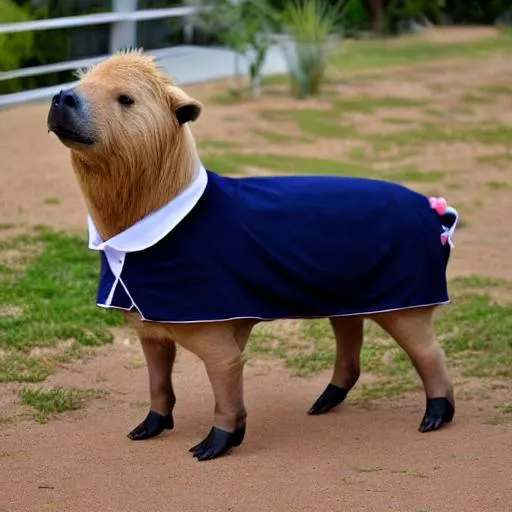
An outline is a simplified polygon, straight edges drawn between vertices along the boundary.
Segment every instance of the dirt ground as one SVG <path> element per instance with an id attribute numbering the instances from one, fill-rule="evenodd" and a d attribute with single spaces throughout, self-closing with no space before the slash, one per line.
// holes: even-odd
<path id="1" fill-rule="evenodd" d="M 0 425 L 0 512 L 94 512 L 98 511 L 255 512 L 344 511 L 449 512 L 512 512 L 512 423 L 492 423 L 493 399 L 480 399 L 476 388 L 474 399 L 458 401 L 455 420 L 449 427 L 424 435 L 417 431 L 424 407 L 423 393 L 412 393 L 398 399 L 382 399 L 361 408 L 345 404 L 337 411 L 321 417 L 307 417 L 306 411 L 328 381 L 330 370 L 308 379 L 292 377 L 279 362 L 252 361 L 245 370 L 245 393 L 248 412 L 248 430 L 244 444 L 226 457 L 200 464 L 186 451 L 210 429 L 213 399 L 202 363 L 188 353 L 180 352 L 174 374 L 178 400 L 175 412 L 176 429 L 152 440 L 135 444 L 125 436 L 147 413 L 147 369 L 133 362 L 142 361 L 142 353 L 132 332 L 119 328 L 113 345 L 99 351 L 95 357 L 66 365 L 44 384 L 104 388 L 109 392 L 108 397 L 90 402 L 85 408 L 44 424 L 25 419 Z M 0 232 L 1 237 L 40 223 L 64 229 L 85 230 L 85 207 L 69 164 L 67 151 L 46 133 L 47 102 L 0 111 L 0 222 L 17 224 L 15 229 Z M 511 191 L 506 186 L 487 197 L 482 183 L 495 179 L 512 186 L 512 173 L 476 165 L 473 156 L 485 156 L 490 148 L 453 144 L 447 153 L 441 145 L 432 147 L 422 160 L 423 167 L 454 171 L 454 181 L 462 179 L 465 188 L 442 191 L 454 203 L 460 202 L 471 229 L 461 229 L 456 235 L 456 246 L 450 266 L 450 276 L 476 274 L 512 279 Z M 414 73 L 426 76 L 424 81 L 412 82 L 410 73 L 386 73 L 386 79 L 345 93 L 385 95 L 387 89 L 411 98 L 433 93 L 429 86 L 445 87 L 458 83 L 470 87 L 495 81 L 512 84 L 511 60 L 483 62 L 478 68 L 436 63 L 437 74 L 428 65 Z M 208 105 L 207 99 L 220 85 L 205 85 L 188 89 L 206 103 L 205 115 L 194 130 L 198 138 L 248 141 L 251 151 L 270 151 L 268 144 L 239 131 L 240 118 L 265 124 L 254 115 L 256 109 L 271 109 L 276 99 L 266 98 L 257 104 L 230 106 Z M 510 96 L 495 104 L 477 106 L 473 115 L 511 121 Z M 11 387 L 0 389 L 1 403 L 7 411 L 17 409 Z M 321 146 L 322 157 L 336 158 L 347 150 L 341 143 Z M 314 149 L 306 144 L 285 149 L 292 154 L 308 156 Z M 444 101 L 449 109 L 449 90 Z M 453 35 L 464 39 L 466 32 Z"/>

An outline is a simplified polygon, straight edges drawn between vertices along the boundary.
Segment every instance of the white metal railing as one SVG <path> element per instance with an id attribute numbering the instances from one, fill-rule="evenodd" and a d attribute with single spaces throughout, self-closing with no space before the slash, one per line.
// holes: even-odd
<path id="1" fill-rule="evenodd" d="M 124 48 L 135 47 L 137 38 L 136 27 L 138 21 L 161 19 L 175 17 L 185 17 L 195 12 L 195 8 L 183 6 L 164 8 L 137 10 L 138 0 L 112 0 L 113 12 L 108 12 L 77 16 L 54 18 L 24 22 L 6 23 L 0 24 L 0 34 L 4 34 L 85 26 L 104 24 L 110 24 L 109 53 L 114 53 Z M 97 56 L 95 57 L 87 58 L 0 72 L 0 81 L 32 76 L 37 76 L 53 72 L 66 71 L 89 66 L 105 58 L 107 56 Z M 46 98 L 52 95 L 65 84 L 55 86 L 33 89 L 16 93 L 0 95 L 0 106 L 10 105 L 26 101 Z M 165 51 L 161 49 L 157 52 Z"/>

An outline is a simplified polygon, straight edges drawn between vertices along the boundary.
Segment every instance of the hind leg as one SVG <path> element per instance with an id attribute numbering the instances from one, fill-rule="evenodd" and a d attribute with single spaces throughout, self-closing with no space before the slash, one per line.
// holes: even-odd
<path id="1" fill-rule="evenodd" d="M 173 341 L 166 339 L 157 339 L 141 336 L 141 343 L 148 369 L 150 393 L 150 411 L 144 420 L 127 435 L 132 440 L 142 440 L 157 436 L 164 430 L 171 430 L 174 426 L 172 413 L 176 400 L 172 383 L 172 370 L 176 354 L 176 347 Z"/>
<path id="2" fill-rule="evenodd" d="M 349 391 L 356 383 L 360 374 L 360 355 L 363 339 L 363 329 L 364 317 L 350 316 L 352 317 L 338 317 L 330 319 L 331 325 L 333 329 L 336 341 L 336 359 L 332 377 L 330 382 L 324 391 L 316 401 L 308 412 L 311 416 L 325 413 L 343 402 Z"/>
<path id="3" fill-rule="evenodd" d="M 423 383 L 426 397 L 426 410 L 419 428 L 421 432 L 433 431 L 452 421 L 455 412 L 454 405 L 453 388 L 446 364 L 444 351 L 436 339 L 433 320 L 434 307 L 428 307 L 385 313 L 373 316 L 372 319 L 388 332 L 407 353 Z"/>

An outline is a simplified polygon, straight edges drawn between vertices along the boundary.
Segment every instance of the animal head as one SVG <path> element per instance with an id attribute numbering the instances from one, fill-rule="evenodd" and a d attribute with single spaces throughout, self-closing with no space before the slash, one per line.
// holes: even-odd
<path id="1" fill-rule="evenodd" d="M 179 88 L 171 78 L 159 70 L 151 56 L 143 55 L 140 50 L 117 53 L 88 70 L 78 73 L 79 81 L 75 87 L 62 91 L 53 97 L 47 121 L 49 131 L 54 132 L 62 143 L 72 150 L 79 160 L 93 162 L 97 166 L 99 160 L 111 161 L 120 157 L 124 162 L 124 167 L 137 168 L 140 160 L 156 164 L 155 159 L 167 158 L 169 153 L 175 151 L 187 129 L 186 123 L 197 120 L 203 106 Z"/>

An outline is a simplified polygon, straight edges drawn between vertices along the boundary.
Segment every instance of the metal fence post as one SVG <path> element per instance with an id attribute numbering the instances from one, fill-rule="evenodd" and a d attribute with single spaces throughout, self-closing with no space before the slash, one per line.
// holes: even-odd
<path id="1" fill-rule="evenodd" d="M 122 21 L 112 23 L 110 31 L 109 52 L 114 53 L 120 50 L 128 48 L 132 48 L 136 46 L 137 38 L 137 21 Z M 137 10 L 137 6 L 138 0 L 112 0 L 112 6 L 113 12 L 132 12 Z"/>

